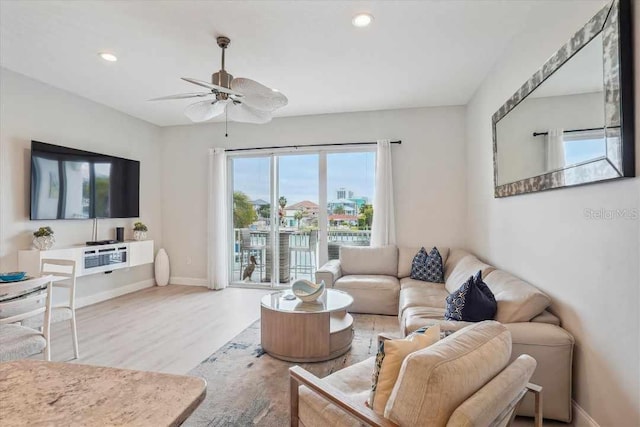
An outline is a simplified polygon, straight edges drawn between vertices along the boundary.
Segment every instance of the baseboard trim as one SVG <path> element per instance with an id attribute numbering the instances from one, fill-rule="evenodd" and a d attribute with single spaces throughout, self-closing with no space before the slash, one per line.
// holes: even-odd
<path id="1" fill-rule="evenodd" d="M 172 276 L 169 283 L 173 285 L 178 285 L 197 286 L 208 287 L 208 279 L 199 278 L 181 277 L 176 277 Z"/>
<path id="2" fill-rule="evenodd" d="M 151 287 L 155 285 L 155 279 L 148 279 L 137 282 L 110 290 L 79 298 L 76 301 L 76 308 L 79 308 L 94 304 L 127 294 Z"/>
<path id="3" fill-rule="evenodd" d="M 573 427 L 600 427 L 598 423 L 574 400 L 572 400 L 573 412 Z"/>

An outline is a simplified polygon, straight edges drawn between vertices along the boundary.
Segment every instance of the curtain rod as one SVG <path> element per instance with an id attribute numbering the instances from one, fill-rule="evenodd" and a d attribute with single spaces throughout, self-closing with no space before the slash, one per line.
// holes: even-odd
<path id="1" fill-rule="evenodd" d="M 599 127 L 595 128 L 576 129 L 570 130 L 564 130 L 563 133 L 583 132 L 599 130 L 604 130 L 605 128 L 603 127 Z M 548 132 L 533 132 L 533 137 L 544 135 L 548 135 Z M 620 128 L 620 126 L 608 126 L 607 128 Z"/>
<path id="2" fill-rule="evenodd" d="M 342 146 L 365 145 L 374 145 L 378 142 L 352 142 L 350 143 L 327 143 L 321 144 L 299 145 L 270 146 L 268 147 L 244 148 L 229 149 L 225 149 L 225 152 L 254 151 L 257 150 L 268 150 L 289 148 L 293 148 L 298 149 L 298 148 L 317 147 Z M 400 139 L 395 141 L 390 141 L 391 144 L 401 144 L 402 142 Z"/>

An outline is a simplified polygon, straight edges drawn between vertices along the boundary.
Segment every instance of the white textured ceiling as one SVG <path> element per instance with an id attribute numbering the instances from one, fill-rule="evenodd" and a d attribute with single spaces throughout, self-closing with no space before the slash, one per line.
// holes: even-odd
<path id="1" fill-rule="evenodd" d="M 231 37 L 226 69 L 235 76 L 251 78 L 286 93 L 290 104 L 275 115 L 284 116 L 427 106 L 465 104 L 513 36 L 524 27 L 530 8 L 545 7 L 553 11 L 553 1 L 384 1 L 371 2 L 325 1 L 3 1 L 0 5 L 0 62 L 2 66 L 161 126 L 191 123 L 181 112 L 191 101 L 146 102 L 149 98 L 178 93 L 198 91 L 198 87 L 178 80 L 182 76 L 209 80 L 211 73 L 220 69 L 220 52 L 215 42 L 216 35 Z M 352 15 L 364 11 L 374 14 L 375 20 L 369 28 L 359 29 L 351 25 Z M 119 57 L 118 63 L 107 63 L 97 56 L 98 51 L 111 51 Z"/>

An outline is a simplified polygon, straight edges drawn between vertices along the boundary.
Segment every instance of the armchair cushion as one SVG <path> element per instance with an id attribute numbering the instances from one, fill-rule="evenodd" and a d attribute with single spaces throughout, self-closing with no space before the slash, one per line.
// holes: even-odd
<path id="1" fill-rule="evenodd" d="M 342 427 L 363 426 L 359 421 L 321 396 L 304 386 L 299 386 L 299 418 L 302 424 L 307 427 L 324 427 L 328 425 Z M 342 392 L 353 401 L 364 405 L 369 395 L 371 384 L 371 374 L 375 358 L 372 357 L 363 361 L 340 370 L 324 378 L 323 381 Z"/>
<path id="2" fill-rule="evenodd" d="M 509 331 L 500 323 L 493 321 L 484 321 L 467 327 L 422 350 L 413 353 L 406 358 L 385 410 L 384 417 L 400 425 L 417 425 L 444 426 L 456 408 L 494 377 L 506 366 L 511 355 L 511 337 Z"/>
<path id="3" fill-rule="evenodd" d="M 454 427 L 478 427 L 490 425 L 520 394 L 529 381 L 536 367 L 536 361 L 530 356 L 521 354 L 518 358 L 482 388 L 475 393 L 454 411 L 446 426 Z"/>
<path id="4" fill-rule="evenodd" d="M 378 346 L 378 353 L 375 362 L 372 379 L 371 391 L 368 404 L 375 412 L 381 415 L 384 413 L 384 409 L 398 377 L 402 363 L 409 354 L 432 345 L 440 339 L 440 327 L 437 325 L 420 332 L 413 333 L 406 338 L 402 339 L 388 340 L 380 340 Z"/>
<path id="5" fill-rule="evenodd" d="M 381 275 L 397 277 L 398 271 L 398 250 L 396 246 L 368 247 L 342 246 L 340 249 L 340 263 L 343 276 L 350 275 Z"/>

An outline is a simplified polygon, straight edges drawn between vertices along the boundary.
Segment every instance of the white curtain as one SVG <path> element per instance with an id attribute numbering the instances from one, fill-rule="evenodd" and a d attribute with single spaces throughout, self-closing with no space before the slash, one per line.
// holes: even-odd
<path id="1" fill-rule="evenodd" d="M 393 191 L 392 166 L 391 144 L 389 140 L 377 140 L 375 191 L 373 206 L 374 213 L 373 216 L 371 238 L 371 246 L 375 246 L 394 245 L 396 242 Z"/>
<path id="2" fill-rule="evenodd" d="M 551 171 L 564 168 L 565 164 L 564 133 L 563 129 L 550 129 L 547 134 L 546 165 L 546 170 Z"/>
<path id="3" fill-rule="evenodd" d="M 227 186 L 227 157 L 224 149 L 220 148 L 209 149 L 209 174 L 208 197 L 208 288 L 213 289 L 222 289 L 227 287 L 229 281 L 228 270 L 228 211 Z"/>

